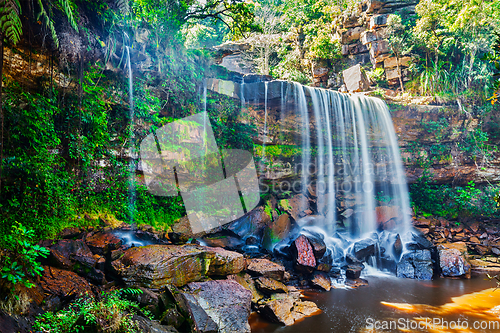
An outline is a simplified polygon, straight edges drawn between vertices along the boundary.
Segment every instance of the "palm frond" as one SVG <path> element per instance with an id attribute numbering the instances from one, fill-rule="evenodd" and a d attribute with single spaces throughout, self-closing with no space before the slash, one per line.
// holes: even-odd
<path id="1" fill-rule="evenodd" d="M 16 44 L 20 40 L 22 33 L 22 24 L 20 18 L 21 8 L 20 4 L 18 0 L 4 0 L 0 2 L 0 28 L 4 36 L 13 43 Z"/>
<path id="2" fill-rule="evenodd" d="M 43 5 L 42 0 L 38 0 L 38 3 L 40 7 L 40 11 L 37 17 L 38 20 L 42 20 L 42 22 L 45 26 L 46 28 L 50 30 L 52 38 L 57 49 L 59 46 L 59 41 L 55 28 L 54 23 L 50 18 Z"/>
<path id="3" fill-rule="evenodd" d="M 73 28 L 78 32 L 78 27 L 70 0 L 59 0 L 60 3 L 68 19 L 68 21 Z"/>
<path id="4" fill-rule="evenodd" d="M 130 13 L 130 9 L 129 0 L 116 0 L 116 5 L 123 16 L 125 16 L 129 14 Z"/>

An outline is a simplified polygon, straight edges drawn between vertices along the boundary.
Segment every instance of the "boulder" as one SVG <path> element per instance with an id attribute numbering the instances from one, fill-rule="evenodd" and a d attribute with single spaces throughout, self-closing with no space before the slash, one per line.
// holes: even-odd
<path id="1" fill-rule="evenodd" d="M 403 250 L 403 246 L 401 238 L 399 234 L 397 234 L 396 239 L 393 245 L 393 252 L 396 258 L 400 258 L 401 255 Z"/>
<path id="2" fill-rule="evenodd" d="M 358 64 L 343 71 L 343 76 L 346 87 L 349 92 L 361 92 L 367 90 L 369 87 L 369 82 L 365 73 L 359 64 Z"/>
<path id="3" fill-rule="evenodd" d="M 214 281 L 198 282 L 189 283 L 185 289 L 181 292 L 181 296 L 185 301 L 183 305 L 185 310 L 190 316 L 193 323 L 193 331 L 198 332 L 217 332 L 230 333 L 251 332 L 250 326 L 248 320 L 251 310 L 251 304 L 252 296 L 251 292 L 233 280 L 212 280 Z"/>
<path id="4" fill-rule="evenodd" d="M 62 269 L 71 269 L 73 265 L 73 262 L 71 261 L 60 252 L 54 248 L 50 248 L 50 253 L 48 257 L 47 256 L 47 261 L 51 266 Z"/>
<path id="5" fill-rule="evenodd" d="M 374 239 L 368 238 L 359 241 L 355 243 L 353 249 L 355 257 L 359 260 L 366 260 L 367 257 L 375 255 L 376 247 L 376 242 Z"/>
<path id="6" fill-rule="evenodd" d="M 423 280 L 431 280 L 434 274 L 434 264 L 432 260 L 430 250 L 424 249 L 426 250 L 416 250 L 412 252 L 405 253 L 401 259 L 397 266 L 397 277 L 408 278 Z"/>
<path id="7" fill-rule="evenodd" d="M 110 251 L 118 249 L 122 244 L 122 240 L 115 235 L 110 233 L 99 232 L 91 236 L 86 238 L 86 243 L 92 252 L 99 255 L 104 256 L 110 253 Z"/>
<path id="8" fill-rule="evenodd" d="M 386 70 L 390 68 L 397 68 L 398 64 L 398 58 L 396 57 L 391 57 L 384 60 L 384 67 Z M 411 63 L 411 57 L 403 57 L 399 59 L 399 66 L 402 67 L 408 67 Z"/>
<path id="9" fill-rule="evenodd" d="M 43 266 L 44 270 L 40 279 L 40 286 L 43 290 L 45 294 L 53 297 L 57 297 L 62 300 L 76 296 L 81 296 L 88 295 L 93 296 L 91 286 L 86 280 L 75 273 L 70 271 L 58 269 L 50 266 Z"/>
<path id="10" fill-rule="evenodd" d="M 305 227 L 301 233 L 302 234 L 307 237 L 307 238 L 313 249 L 315 257 L 317 260 L 321 258 L 322 258 L 325 253 L 327 248 L 325 243 L 324 241 L 324 237 L 322 234 L 306 228 Z"/>
<path id="11" fill-rule="evenodd" d="M 312 273 L 312 272 L 316 266 L 316 261 L 313 249 L 308 239 L 304 235 L 300 235 L 292 244 L 291 248 L 295 262 L 294 262 L 296 269 L 302 272 L 307 273 Z"/>
<path id="12" fill-rule="evenodd" d="M 264 211 L 264 207 L 259 206 L 248 213 L 242 217 L 224 226 L 225 228 L 241 238 L 251 235 L 257 235 L 261 236 L 263 229 L 270 224 L 271 220 L 268 214 Z"/>
<path id="13" fill-rule="evenodd" d="M 281 215 L 280 215 L 277 220 L 272 223 L 270 227 L 274 238 L 279 241 L 283 240 L 289 233 L 291 229 L 291 223 L 289 214 L 285 213 Z"/>
<path id="14" fill-rule="evenodd" d="M 145 288 L 137 288 L 142 291 L 138 293 L 127 293 L 122 296 L 127 299 L 137 303 L 143 308 L 145 308 L 149 311 L 156 316 L 162 314 L 159 312 L 160 308 L 160 300 L 161 302 L 160 296 L 156 293 L 152 291 Z"/>
<path id="15" fill-rule="evenodd" d="M 296 221 L 298 221 L 301 217 L 306 216 L 305 211 L 309 209 L 309 202 L 306 197 L 302 194 L 298 194 L 289 199 L 288 202 L 287 206 L 285 209 L 288 214 Z"/>
<path id="16" fill-rule="evenodd" d="M 59 240 L 49 248 L 56 250 L 63 256 L 71 259 L 76 256 L 77 257 L 92 257 L 93 253 L 92 252 L 87 245 L 83 240 L 75 240 L 66 239 L 62 240 Z"/>
<path id="17" fill-rule="evenodd" d="M 246 271 L 255 276 L 262 276 L 274 279 L 279 281 L 283 281 L 284 279 L 285 268 L 283 266 L 266 259 L 251 259 L 247 261 L 247 266 Z"/>
<path id="18" fill-rule="evenodd" d="M 355 288 L 366 286 L 368 286 L 368 281 L 364 279 L 360 278 L 355 279 L 351 279 L 347 278 L 345 283 L 346 285 L 347 286 L 354 289 Z"/>
<path id="19" fill-rule="evenodd" d="M 288 326 L 293 325 L 295 321 L 294 317 L 292 316 L 291 311 L 294 305 L 294 300 L 291 298 L 281 299 L 273 300 L 266 302 L 265 305 L 260 308 L 260 313 L 272 321 Z"/>
<path id="20" fill-rule="evenodd" d="M 230 251 L 220 248 L 212 248 L 204 247 L 205 250 L 214 254 L 215 255 L 213 259 L 211 259 L 208 271 L 208 275 L 213 276 L 223 276 L 240 273 L 245 267 L 246 263 L 245 259 L 242 254 L 235 252 Z"/>
<path id="21" fill-rule="evenodd" d="M 289 294 L 284 297 L 275 299 L 274 298 L 267 302 L 258 309 L 260 313 L 272 321 L 287 326 L 293 325 L 297 321 L 309 316 L 320 313 L 321 311 L 316 305 L 315 303 L 307 301 L 301 301 L 296 297 Z"/>
<path id="22" fill-rule="evenodd" d="M 147 318 L 142 317 L 142 316 L 141 316 L 136 315 L 132 316 L 132 321 L 136 323 L 139 332 L 146 333 L 176 333 L 178 332 L 174 327 L 170 326 L 163 325 L 154 320 L 151 320 Z"/>
<path id="23" fill-rule="evenodd" d="M 244 244 L 244 242 L 238 237 L 229 236 L 225 235 L 220 235 L 217 234 L 213 235 L 209 235 L 202 238 L 202 239 L 206 244 L 207 245 L 213 247 L 220 247 L 230 249 L 235 249 Z"/>
<path id="24" fill-rule="evenodd" d="M 385 72 L 387 81 L 388 80 L 394 80 L 399 78 L 400 76 L 397 68 L 392 68 L 390 69 L 386 69 Z"/>
<path id="25" fill-rule="evenodd" d="M 357 43 L 356 43 L 348 45 L 342 45 L 342 55 L 346 56 L 347 55 L 354 55 L 368 52 L 368 47 L 365 45 L 359 42 Z"/>
<path id="26" fill-rule="evenodd" d="M 255 282 L 257 289 L 266 294 L 283 293 L 287 293 L 288 291 L 287 287 L 282 283 L 276 280 L 270 278 L 264 277 L 259 277 Z"/>
<path id="27" fill-rule="evenodd" d="M 350 279 L 354 280 L 359 278 L 364 267 L 363 265 L 348 265 L 346 268 L 346 276 L 349 280 Z"/>
<path id="28" fill-rule="evenodd" d="M 128 286 L 140 286 L 152 289 L 160 289 L 170 284 L 181 286 L 191 282 L 199 281 L 211 275 L 226 275 L 238 273 L 244 269 L 245 261 L 241 254 L 218 248 L 214 248 L 192 245 L 175 246 L 171 245 L 150 245 L 128 249 L 121 258 L 111 263 L 116 272 Z"/>
<path id="29" fill-rule="evenodd" d="M 467 247 L 465 243 L 461 242 L 455 243 L 447 243 L 438 245 L 439 260 L 441 272 L 441 275 L 445 277 L 458 277 L 471 278 L 471 267 L 468 261 L 467 256 Z"/>
<path id="30" fill-rule="evenodd" d="M 241 273 L 233 275 L 228 276 L 228 279 L 234 280 L 252 293 L 252 303 L 257 304 L 260 300 L 264 298 L 264 295 L 256 288 L 255 283 L 251 276 L 247 273 L 241 272 Z"/>
<path id="31" fill-rule="evenodd" d="M 315 286 L 325 290 L 328 291 L 331 289 L 331 282 L 330 278 L 327 274 L 320 272 L 316 272 L 313 277 L 311 281 L 311 283 Z"/>

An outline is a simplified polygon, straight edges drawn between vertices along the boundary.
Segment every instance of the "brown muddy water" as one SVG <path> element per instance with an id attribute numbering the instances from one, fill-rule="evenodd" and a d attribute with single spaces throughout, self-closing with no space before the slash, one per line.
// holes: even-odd
<path id="1" fill-rule="evenodd" d="M 438 279 L 431 281 L 422 281 L 397 278 L 393 276 L 379 274 L 363 277 L 369 281 L 369 286 L 356 289 L 333 289 L 329 292 L 305 291 L 304 297 L 317 303 L 323 312 L 318 315 L 307 318 L 300 322 L 288 327 L 267 323 L 253 315 L 251 321 L 252 333 L 288 333 L 295 332 L 305 333 L 309 332 L 314 333 L 332 332 L 337 333 L 393 332 L 466 333 L 471 332 L 500 333 L 500 289 L 495 289 L 497 283 L 487 280 L 486 274 L 475 274 L 471 280 Z"/>

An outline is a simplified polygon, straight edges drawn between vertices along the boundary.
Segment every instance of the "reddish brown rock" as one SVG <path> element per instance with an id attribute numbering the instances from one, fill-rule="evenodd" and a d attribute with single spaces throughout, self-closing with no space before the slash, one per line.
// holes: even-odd
<path id="1" fill-rule="evenodd" d="M 213 247 L 231 248 L 233 249 L 243 244 L 243 242 L 240 238 L 229 236 L 216 236 L 212 237 L 204 237 L 203 240 L 206 244 L 207 245 Z"/>
<path id="2" fill-rule="evenodd" d="M 281 215 L 280 215 L 277 220 L 272 223 L 271 224 L 271 230 L 273 235 L 277 240 L 281 240 L 285 238 L 288 234 L 290 230 L 291 226 L 290 216 L 286 213 Z"/>
<path id="3" fill-rule="evenodd" d="M 363 269 L 363 266 L 361 265 L 349 265 L 346 269 L 346 276 L 349 280 L 350 279 L 354 280 L 359 278 Z"/>
<path id="4" fill-rule="evenodd" d="M 395 218 L 399 217 L 399 207 L 395 206 L 379 206 L 375 208 L 376 216 L 376 220 L 377 224 L 383 224 L 394 218 Z"/>
<path id="5" fill-rule="evenodd" d="M 247 266 L 246 270 L 251 274 L 255 276 L 262 276 L 271 278 L 279 281 L 283 281 L 284 279 L 285 268 L 283 266 L 266 259 L 251 259 L 247 261 Z"/>
<path id="6" fill-rule="evenodd" d="M 102 256 L 107 254 L 111 251 L 117 249 L 122 245 L 122 241 L 116 236 L 114 234 L 108 233 L 99 232 L 85 239 L 88 246 L 92 252 Z"/>
<path id="7" fill-rule="evenodd" d="M 350 287 L 352 288 L 356 288 L 364 286 L 368 286 L 368 281 L 364 279 L 358 278 L 356 279 L 347 279 L 345 284 Z"/>
<path id="8" fill-rule="evenodd" d="M 467 258 L 467 248 L 465 243 L 461 242 L 451 243 L 442 244 L 438 245 L 439 257 L 441 272 L 442 276 L 447 277 L 457 277 L 470 278 L 471 268 Z"/>
<path id="9" fill-rule="evenodd" d="M 315 286 L 325 290 L 328 291 L 331 289 L 331 282 L 330 278 L 327 274 L 320 272 L 316 272 L 313 277 L 311 281 L 311 283 Z"/>
<path id="10" fill-rule="evenodd" d="M 301 271 L 311 273 L 316 266 L 316 261 L 313 249 L 308 239 L 304 235 L 300 235 L 292 244 L 291 248 L 294 256 L 296 268 Z"/>
<path id="11" fill-rule="evenodd" d="M 222 248 L 217 248 L 203 247 L 204 250 L 214 254 L 214 256 L 211 260 L 209 264 L 208 275 L 213 276 L 223 276 L 240 273 L 245 267 L 246 263 L 245 258 L 239 253 L 231 251 L 226 250 Z"/>
<path id="12" fill-rule="evenodd" d="M 477 222 L 472 223 L 469 227 L 474 233 L 478 233 L 480 231 L 480 227 L 481 227 L 479 223 Z"/>
<path id="13" fill-rule="evenodd" d="M 272 321 L 288 326 L 293 325 L 295 321 L 291 313 L 291 311 L 294 305 L 294 300 L 290 298 L 286 298 L 279 300 L 272 300 L 268 302 L 260 308 L 260 312 L 266 317 Z"/>
<path id="14" fill-rule="evenodd" d="M 302 217 L 306 215 L 307 215 L 306 210 L 309 210 L 309 202 L 306 197 L 302 194 L 298 194 L 289 199 L 288 201 L 288 205 L 286 208 L 287 213 L 296 221 L 300 219 Z"/>
<path id="15" fill-rule="evenodd" d="M 228 279 L 236 281 L 238 283 L 248 290 L 252 293 L 252 303 L 256 304 L 258 301 L 264 298 L 264 296 L 256 287 L 254 281 L 248 273 L 241 272 L 238 274 L 228 276 Z"/>
<path id="16" fill-rule="evenodd" d="M 63 270 L 48 266 L 44 266 L 44 270 L 39 283 L 44 292 L 47 294 L 63 298 L 81 295 L 93 295 L 93 293 L 90 285 L 86 280 L 75 273 L 70 271 Z"/>
<path id="17" fill-rule="evenodd" d="M 66 269 L 70 269 L 74 265 L 73 264 L 69 258 L 65 257 L 62 253 L 55 249 L 51 248 L 49 256 L 47 258 L 48 263 L 52 266 L 57 268 Z"/>
<path id="18" fill-rule="evenodd" d="M 276 280 L 270 278 L 264 277 L 259 277 L 255 282 L 257 289 L 266 294 L 283 293 L 287 293 L 288 291 L 287 287 L 282 283 Z"/>
<path id="19" fill-rule="evenodd" d="M 76 238 L 81 236 L 82 234 L 81 230 L 78 228 L 74 227 L 70 227 L 62 230 L 58 235 L 60 238 L 67 239 Z"/>
<path id="20" fill-rule="evenodd" d="M 118 274 L 128 286 L 141 286 L 153 289 L 160 289 L 170 284 L 177 286 L 182 286 L 188 283 L 201 280 L 209 276 L 223 276 L 238 273 L 244 269 L 245 263 L 244 257 L 238 253 L 225 250 L 221 248 L 214 248 L 192 245 L 175 246 L 171 245 L 151 245 L 147 246 L 128 249 L 120 259 L 113 261 L 112 266 Z"/>
<path id="21" fill-rule="evenodd" d="M 413 225 L 417 227 L 423 227 L 428 228 L 431 224 L 431 220 L 426 218 L 417 218 L 417 219 L 413 221 Z"/>
<path id="22" fill-rule="evenodd" d="M 469 238 L 469 242 L 475 244 L 480 244 L 480 240 L 475 236 Z"/>

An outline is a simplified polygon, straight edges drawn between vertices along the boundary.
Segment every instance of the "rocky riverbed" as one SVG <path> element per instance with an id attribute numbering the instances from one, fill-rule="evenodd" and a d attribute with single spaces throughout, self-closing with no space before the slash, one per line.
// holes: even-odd
<path id="1" fill-rule="evenodd" d="M 215 332 L 250 332 L 249 317 L 253 311 L 264 320 L 289 326 L 304 318 L 321 312 L 314 302 L 303 298 L 302 290 L 313 288 L 327 292 L 340 283 L 351 288 L 365 286 L 368 282 L 360 277 L 367 263 L 389 271 L 398 276 L 423 280 L 441 277 L 469 278 L 472 270 L 500 270 L 497 257 L 500 246 L 496 221 L 482 222 L 456 223 L 440 219 L 417 218 L 414 222 L 416 228 L 410 240 L 403 244 L 400 235 L 382 230 L 363 239 L 351 241 L 338 232 L 328 239 L 314 227 L 314 217 L 309 224 L 301 225 L 283 214 L 272 225 L 269 219 L 263 219 L 259 208 L 242 219 L 196 238 L 189 231 L 187 220 L 183 218 L 167 231 L 159 231 L 148 225 L 135 229 L 125 224 L 118 228 L 105 227 L 96 229 L 66 228 L 55 240 L 45 240 L 39 243 L 50 250 L 50 255 L 42 263 L 45 270 L 33 288 L 20 290 L 27 295 L 30 306 L 23 316 L 1 314 L 0 321 L 1 332 L 28 332 L 36 314 L 62 309 L 78 297 L 97 296 L 106 291 L 124 287 L 139 288 L 143 293 L 128 296 L 155 315 L 156 323 L 146 318 L 136 318 L 145 332 L 174 332 L 178 331 Z M 272 226 L 281 239 L 270 249 L 262 236 L 263 229 Z M 391 253 L 396 260 L 389 259 L 386 253 Z"/>

